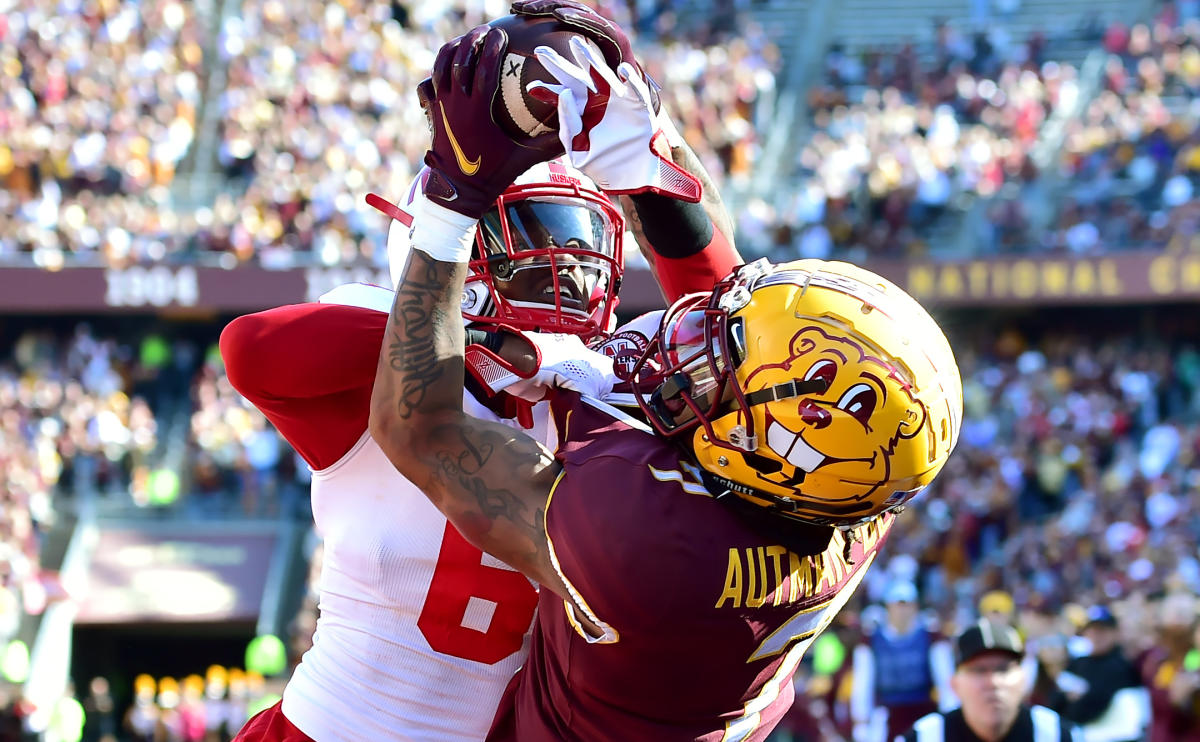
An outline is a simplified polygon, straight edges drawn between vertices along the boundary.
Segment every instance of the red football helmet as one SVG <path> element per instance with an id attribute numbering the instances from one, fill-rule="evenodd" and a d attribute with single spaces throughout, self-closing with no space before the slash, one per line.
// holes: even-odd
<path id="1" fill-rule="evenodd" d="M 609 331 L 623 269 L 622 239 L 625 230 L 624 219 L 607 197 L 582 173 L 558 159 L 535 166 L 521 175 L 480 219 L 474 252 L 469 265 L 461 307 L 466 323 L 502 324 L 517 329 L 574 334 L 589 339 Z M 412 216 L 421 198 L 421 186 L 429 171 L 423 167 L 400 206 L 387 243 L 393 282 L 399 282 L 410 248 Z"/>

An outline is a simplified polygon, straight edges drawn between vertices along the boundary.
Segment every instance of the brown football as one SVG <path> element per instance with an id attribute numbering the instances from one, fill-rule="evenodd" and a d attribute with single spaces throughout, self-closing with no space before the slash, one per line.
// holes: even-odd
<path id="1" fill-rule="evenodd" d="M 534 50 L 539 46 L 551 47 L 568 60 L 575 61 L 568 45 L 571 37 L 580 35 L 588 44 L 597 45 L 554 18 L 507 15 L 491 22 L 490 26 L 504 29 L 508 37 L 507 49 L 503 58 L 499 85 L 494 95 L 492 107 L 493 119 L 510 138 L 517 142 L 556 130 L 558 126 L 556 105 L 531 96 L 527 91 L 528 83 L 539 80 L 557 85 L 556 80 L 535 57 Z M 604 103 L 594 97 L 589 102 L 589 108 Z"/>

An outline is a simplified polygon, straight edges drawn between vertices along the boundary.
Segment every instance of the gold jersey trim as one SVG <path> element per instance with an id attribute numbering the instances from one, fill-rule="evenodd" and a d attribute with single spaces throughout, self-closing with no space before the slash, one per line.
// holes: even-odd
<path id="1" fill-rule="evenodd" d="M 548 530 L 549 513 L 555 491 L 566 475 L 566 469 L 563 469 L 556 479 L 547 497 L 544 525 L 551 564 L 566 588 L 571 599 L 562 601 L 568 621 L 579 635 L 588 643 L 611 644 L 618 642 L 620 638 L 617 630 L 599 618 L 591 608 L 578 590 L 564 573 Z M 581 611 L 589 621 L 603 632 L 599 637 L 593 637 L 583 626 L 576 615 L 575 610 Z M 568 414 L 567 426 L 571 418 Z"/>

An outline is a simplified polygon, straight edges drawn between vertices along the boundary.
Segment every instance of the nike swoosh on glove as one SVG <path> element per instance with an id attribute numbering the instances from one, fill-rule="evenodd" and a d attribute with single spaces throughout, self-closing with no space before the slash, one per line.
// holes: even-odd
<path id="1" fill-rule="evenodd" d="M 671 160 L 671 147 L 682 142 L 669 116 L 658 110 L 650 86 L 654 84 L 633 62 L 622 62 L 613 70 L 596 48 L 575 36 L 569 43 L 573 59 L 567 59 L 550 47 L 540 46 L 535 49 L 535 57 L 559 83 L 530 82 L 529 92 L 546 100 L 557 99 L 560 140 L 572 165 L 586 174 L 608 193 L 629 194 L 650 192 L 694 203 L 700 200 L 702 189 L 699 180 Z"/>
<path id="2" fill-rule="evenodd" d="M 424 158 L 432 172 L 423 187 L 425 196 L 432 202 L 477 220 L 519 175 L 534 165 L 560 155 L 562 151 L 553 131 L 519 144 L 507 136 L 492 119 L 491 105 L 499 85 L 501 64 L 508 42 L 507 33 L 502 29 L 481 25 L 442 46 L 437 55 L 431 76 L 417 86 L 418 98 L 426 113 L 432 132 L 432 143 Z"/>

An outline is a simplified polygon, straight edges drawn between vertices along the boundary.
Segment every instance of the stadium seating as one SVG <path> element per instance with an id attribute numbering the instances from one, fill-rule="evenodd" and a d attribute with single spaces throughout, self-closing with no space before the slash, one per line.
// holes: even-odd
<path id="1" fill-rule="evenodd" d="M 13 145 L 0 149 L 0 202 L 13 208 L 0 209 L 0 260 L 27 261 L 50 268 L 78 264 L 123 265 L 172 257 L 232 265 L 252 259 L 267 266 L 384 264 L 379 217 L 361 205 L 367 190 L 396 194 L 406 187 L 426 145 L 424 119 L 410 93 L 432 63 L 432 51 L 448 36 L 485 19 L 462 3 L 429 9 L 362 1 L 330 7 L 315 3 L 308 13 L 267 0 L 249 0 L 222 22 L 208 6 L 170 3 L 157 12 L 139 11 L 137 4 L 116 5 L 110 15 L 70 21 L 53 47 L 31 33 L 49 6 L 31 1 L 2 32 L 45 63 L 48 76 L 34 76 L 7 91 L 15 115 Z M 754 27 L 692 26 L 687 38 L 673 32 L 674 16 L 642 20 L 648 34 L 638 42 L 641 54 L 678 112 L 682 128 L 718 181 L 745 177 L 755 153 L 758 103 L 773 96 L 778 53 Z M 88 55 L 104 50 L 68 52 L 93 26 L 123 53 L 108 56 L 143 65 L 117 76 L 118 95 L 92 79 Z M 203 84 L 218 68 L 226 83 L 215 100 L 202 100 Z M 190 210 L 194 183 L 207 183 L 210 200 Z M 187 199 L 171 190 L 179 166 L 186 167 Z M 216 147 L 192 147 L 208 133 L 195 128 L 212 122 Z M 658 26 L 676 38 L 662 44 L 653 39 Z M 196 120 L 199 107 L 211 107 L 220 114 Z M 50 130 L 60 119 L 70 122 L 71 129 Z M 203 30 L 221 23 L 218 38 Z M 50 63 L 49 47 L 64 59 Z M 202 51 L 217 48 L 216 59 Z"/>
<path id="2" fill-rule="evenodd" d="M 1200 19 L 1186 17 L 1198 4 L 1156 6 L 1112 0 L 995 0 L 988 2 L 842 0 L 809 80 L 784 77 L 802 36 L 794 28 L 821 0 L 761 0 L 747 6 L 705 2 L 703 15 L 615 2 L 607 11 L 637 32 L 636 45 L 688 139 L 725 193 L 750 193 L 734 211 L 745 256 L 922 259 L 930 255 L 1100 257 L 1145 248 L 1181 254 L 1198 249 L 1200 230 Z M 441 41 L 482 19 L 478 4 L 242 1 L 238 13 L 176 0 L 101 3 L 95 13 L 62 14 L 50 0 L 18 0 L 0 22 L 0 264 L 42 267 L 160 265 L 384 267 L 382 218 L 362 205 L 365 192 L 397 193 L 406 187 L 425 147 L 425 124 L 410 95 Z M 1068 632 L 1075 606 L 1126 600 L 1128 626 L 1149 615 L 1149 597 L 1171 591 L 1200 592 L 1200 474 L 1200 358 L 1185 308 L 1130 312 L 1128 323 L 1054 310 L 1051 333 L 947 313 L 964 375 L 966 413 L 960 450 L 893 535 L 887 558 L 871 575 L 852 615 L 900 571 L 912 571 L 926 606 L 946 625 L 971 618 L 982 593 L 1002 587 L 1024 611 L 1049 613 Z M 307 524 L 305 467 L 260 414 L 234 392 L 211 345 L 225 317 L 197 312 L 193 328 L 146 320 L 99 329 L 56 318 L 57 332 L 5 328 L 0 368 L 0 643 L 17 636 L 22 620 L 62 595 L 38 559 L 56 522 L 86 500 L 121 516 L 198 519 L 283 517 Z M 781 181 L 754 193 L 752 178 L 782 85 L 799 85 L 807 106 Z M 315 575 L 288 637 L 292 654 L 303 652 L 315 618 Z M 1078 114 L 1047 128 L 1074 95 L 1085 96 Z"/>
<path id="3" fill-rule="evenodd" d="M 5 136 L 0 152 L 0 260 L 27 260 L 52 269 L 77 259 L 123 264 L 131 261 L 160 259 L 170 250 L 181 248 L 181 218 L 168 207 L 167 191 L 194 138 L 205 61 L 200 30 L 191 3 L 118 3 L 91 13 L 59 13 L 57 4 L 46 0 L 25 0 L 6 13 L 0 28 L 0 61 L 5 71 L 1 91 Z"/>

